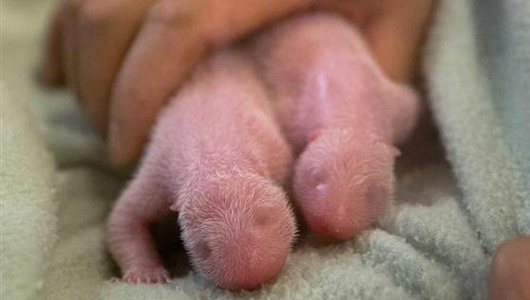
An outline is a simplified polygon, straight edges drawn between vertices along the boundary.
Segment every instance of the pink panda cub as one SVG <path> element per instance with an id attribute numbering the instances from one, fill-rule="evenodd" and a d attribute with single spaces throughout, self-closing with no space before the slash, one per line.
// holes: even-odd
<path id="1" fill-rule="evenodd" d="M 317 13 L 295 17 L 266 30 L 245 46 L 219 52 L 200 66 L 189 81 L 182 86 L 158 121 L 150 144 L 135 178 L 120 197 L 110 217 L 108 227 L 110 251 L 118 263 L 125 281 L 153 283 L 167 280 L 168 275 L 154 247 L 149 227 L 173 210 L 178 211 L 184 245 L 196 270 L 220 287 L 234 290 L 254 288 L 271 281 L 278 275 L 290 250 L 295 234 L 295 220 L 282 186 L 286 184 L 293 166 L 290 144 L 299 157 L 294 170 L 294 200 L 312 230 L 321 235 L 345 240 L 371 225 L 390 198 L 393 190 L 393 165 L 397 150 L 392 146 L 407 137 L 415 123 L 418 107 L 414 93 L 406 88 L 393 84 L 381 74 L 354 27 L 336 15 Z"/>
<path id="2" fill-rule="evenodd" d="M 148 149 L 135 178 L 120 197 L 111 214 L 108 225 L 109 248 L 120 267 L 125 281 L 135 283 L 153 283 L 167 281 L 168 275 L 153 244 L 149 227 L 173 210 L 178 212 L 182 240 L 196 270 L 222 288 L 233 289 L 252 289 L 275 278 L 281 269 L 289 252 L 295 233 L 295 220 L 282 186 L 285 182 L 292 166 L 291 152 L 274 119 L 270 100 L 249 58 L 236 51 L 226 51 L 216 55 L 202 65 L 176 95 L 167 109 L 160 117 Z"/>
<path id="3" fill-rule="evenodd" d="M 394 161 L 399 152 L 395 147 L 409 136 L 414 127 L 419 114 L 420 106 L 415 92 L 408 87 L 391 82 L 382 72 L 372 57 L 357 29 L 345 20 L 333 14 L 317 13 L 295 18 L 262 34 L 254 43 L 254 56 L 275 101 L 282 127 L 295 151 L 299 156 L 295 166 L 294 185 L 295 202 L 302 212 L 305 220 L 312 231 L 325 237 L 336 239 L 349 239 L 370 226 L 376 219 L 392 197 L 394 189 Z"/>

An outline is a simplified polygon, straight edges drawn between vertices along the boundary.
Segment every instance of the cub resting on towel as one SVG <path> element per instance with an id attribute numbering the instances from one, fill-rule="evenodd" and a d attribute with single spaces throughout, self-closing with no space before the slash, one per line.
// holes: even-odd
<path id="1" fill-rule="evenodd" d="M 169 279 L 152 241 L 150 226 L 164 217 L 172 210 L 178 212 L 182 238 L 194 269 L 220 287 L 234 290 L 254 288 L 275 278 L 283 266 L 295 236 L 296 222 L 283 188 L 291 182 L 295 204 L 310 229 L 320 235 L 337 239 L 349 239 L 370 226 L 392 198 L 394 181 L 394 161 L 399 152 L 394 146 L 405 140 L 414 127 L 419 111 L 418 99 L 411 89 L 394 83 L 385 77 L 374 61 L 355 27 L 337 15 L 315 13 L 295 17 L 266 30 L 244 45 L 221 51 L 202 64 L 172 98 L 171 103 L 159 119 L 137 175 L 120 197 L 110 217 L 108 227 L 110 251 L 122 269 L 124 281 L 154 283 Z"/>

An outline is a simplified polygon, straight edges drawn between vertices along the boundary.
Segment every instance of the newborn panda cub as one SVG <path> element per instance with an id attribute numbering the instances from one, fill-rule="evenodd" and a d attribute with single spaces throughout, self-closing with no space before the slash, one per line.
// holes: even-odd
<path id="1" fill-rule="evenodd" d="M 349 239 L 372 224 L 393 195 L 394 177 L 393 167 L 395 158 L 400 152 L 394 146 L 404 142 L 414 129 L 420 108 L 417 96 L 411 88 L 394 83 L 385 76 L 371 56 L 358 31 L 345 20 L 333 15 L 317 14 L 300 17 L 266 32 L 253 43 L 253 56 L 274 100 L 282 127 L 298 159 L 296 163 L 293 185 L 296 203 L 301 210 L 309 227 L 318 234 L 337 239 Z"/>
<path id="2" fill-rule="evenodd" d="M 109 248 L 120 267 L 125 281 L 135 283 L 154 283 L 167 281 L 168 275 L 156 251 L 150 231 L 151 226 L 172 211 L 178 211 L 181 236 L 194 268 L 221 288 L 234 290 L 255 288 L 275 279 L 284 264 L 295 235 L 295 219 L 283 188 L 293 174 L 294 201 L 314 233 L 338 239 L 348 239 L 372 224 L 391 197 L 393 188 L 393 163 L 398 151 L 393 147 L 408 136 L 415 122 L 418 106 L 413 92 L 386 79 L 372 59 L 355 28 L 338 16 L 316 13 L 292 18 L 260 34 L 252 41 L 238 48 L 220 51 L 197 68 L 189 81 L 183 85 L 159 119 L 137 175 L 118 200 L 110 216 L 108 226 Z M 293 164 L 293 154 L 298 156 L 298 161 Z"/>

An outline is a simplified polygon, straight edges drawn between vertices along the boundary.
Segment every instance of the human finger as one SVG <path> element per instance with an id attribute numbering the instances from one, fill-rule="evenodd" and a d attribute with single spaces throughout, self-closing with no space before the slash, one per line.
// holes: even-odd
<path id="1" fill-rule="evenodd" d="M 96 128 L 106 133 L 109 108 L 110 91 L 115 77 L 131 43 L 143 20 L 145 13 L 149 8 L 154 0 L 138 0 L 134 1 L 126 0 L 90 0 L 83 3 L 79 8 L 76 21 L 77 29 L 75 38 L 76 56 L 77 62 L 75 66 L 77 70 L 75 78 L 79 96 L 91 119 Z"/>
<path id="2" fill-rule="evenodd" d="M 185 1 L 159 0 L 151 9 L 146 21 L 126 58 L 116 81 L 111 99 L 110 148 L 114 164 L 121 164 L 133 161 L 138 157 L 147 138 L 148 133 L 164 103 L 198 61 L 211 49 L 219 48 L 229 42 L 244 35 L 265 23 L 310 5 L 312 0 L 263 0 L 241 1 L 234 0 L 226 1 L 193 0 Z"/>

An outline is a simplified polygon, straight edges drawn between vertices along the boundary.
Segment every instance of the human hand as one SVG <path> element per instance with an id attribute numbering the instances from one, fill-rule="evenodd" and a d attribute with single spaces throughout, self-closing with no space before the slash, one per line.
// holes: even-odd
<path id="1" fill-rule="evenodd" d="M 334 10 L 349 17 L 364 33 L 377 61 L 390 78 L 400 81 L 410 81 L 416 72 L 418 51 L 432 7 L 432 0 L 357 0 L 353 1 L 337 0 L 253 0 L 249 1 L 221 0 L 61 0 L 51 26 L 40 75 L 42 81 L 49 84 L 57 84 L 64 80 L 75 92 L 88 113 L 95 127 L 102 133 L 108 133 L 112 161 L 118 165 L 133 162 L 140 154 L 159 111 L 189 72 L 206 54 L 235 40 L 278 18 L 312 7 Z"/>
<path id="2" fill-rule="evenodd" d="M 493 300 L 498 299 L 508 300 L 509 299 L 530 299 L 530 236 L 520 236 L 501 245 L 497 251 L 493 261 L 489 281 L 489 299 Z"/>
<path id="3" fill-rule="evenodd" d="M 367 43 L 371 49 L 373 55 L 387 76 L 398 82 L 409 83 L 415 80 L 419 69 L 420 53 L 426 31 L 431 19 L 432 13 L 436 4 L 436 0 L 317 0 L 321 7 L 335 11 L 349 18 L 363 33 Z"/>
<path id="4" fill-rule="evenodd" d="M 57 84 L 64 80 L 75 92 L 88 113 L 95 127 L 103 133 L 108 132 L 112 161 L 118 165 L 134 161 L 139 155 L 158 113 L 171 94 L 195 65 L 207 52 L 223 46 L 271 20 L 308 7 L 312 0 L 256 0 L 246 1 L 228 0 L 222 1 L 208 0 L 63 0 L 59 5 L 51 25 L 40 75 L 42 81 L 49 84 Z"/>

